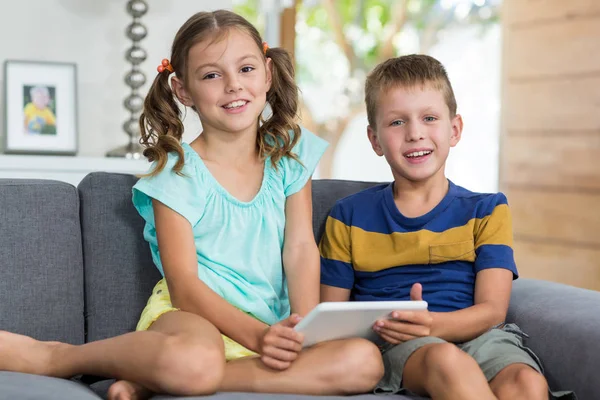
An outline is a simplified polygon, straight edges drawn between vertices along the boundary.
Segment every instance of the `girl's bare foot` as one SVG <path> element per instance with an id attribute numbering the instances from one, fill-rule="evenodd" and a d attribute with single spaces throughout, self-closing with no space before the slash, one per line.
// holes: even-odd
<path id="1" fill-rule="evenodd" d="M 144 400 L 149 398 L 152 394 L 152 392 L 140 385 L 132 382 L 123 380 L 119 380 L 110 386 L 108 393 L 108 400 Z"/>
<path id="2" fill-rule="evenodd" d="M 12 333 L 4 331 L 0 331 L 0 371 L 6 371 L 26 373 L 49 376 L 62 377 L 60 371 L 57 371 L 51 367 L 55 365 L 52 361 L 54 355 L 59 348 L 70 346 L 70 345 L 57 342 L 45 342 L 39 341 L 27 336 Z"/>

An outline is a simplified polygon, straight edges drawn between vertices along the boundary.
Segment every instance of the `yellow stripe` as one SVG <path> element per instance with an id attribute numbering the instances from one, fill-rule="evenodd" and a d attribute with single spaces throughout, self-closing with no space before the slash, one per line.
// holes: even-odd
<path id="1" fill-rule="evenodd" d="M 477 219 L 475 222 L 475 228 L 476 248 L 477 248 L 485 244 L 495 244 L 506 245 L 512 248 L 513 244 L 512 218 L 509 208 L 507 204 L 500 204 L 502 205 L 497 205 L 491 214 L 481 219 Z"/>
<path id="2" fill-rule="evenodd" d="M 326 258 L 351 263 L 356 271 L 375 272 L 398 266 L 421 264 L 437 264 L 450 261 L 475 262 L 475 249 L 485 244 L 500 244 L 512 247 L 512 225 L 508 205 L 497 205 L 491 215 L 480 219 L 476 218 L 469 220 L 467 224 L 440 232 L 425 230 L 404 233 L 396 232 L 389 234 L 366 231 L 355 226 L 351 228 L 335 218 L 328 217 L 323 238 L 320 244 L 321 255 Z"/>
<path id="3" fill-rule="evenodd" d="M 473 240 L 473 233 L 474 219 L 466 225 L 449 229 L 443 232 L 434 232 L 427 230 L 403 233 L 395 232 L 391 234 L 385 234 L 373 232 L 368 232 L 354 226 L 351 233 L 352 241 L 352 252 L 354 267 L 357 271 L 373 272 L 404 265 L 425 264 L 435 264 L 450 261 L 464 261 L 475 262 L 475 250 Z"/>
<path id="4" fill-rule="evenodd" d="M 319 246 L 320 252 L 323 257 L 328 259 L 342 261 L 347 263 L 351 263 L 350 240 L 350 227 L 338 220 L 330 216 L 327 219 L 324 233 Z"/>

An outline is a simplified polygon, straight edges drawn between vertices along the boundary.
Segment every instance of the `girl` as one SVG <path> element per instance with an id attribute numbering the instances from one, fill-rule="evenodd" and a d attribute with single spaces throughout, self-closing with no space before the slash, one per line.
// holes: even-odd
<path id="1" fill-rule="evenodd" d="M 154 164 L 149 175 L 139 180 L 133 189 L 133 203 L 146 222 L 144 237 L 149 242 L 154 262 L 165 278 L 156 285 L 134 333 L 80 346 L 43 342 L 4 332 L 0 338 L 0 369 L 66 377 L 84 373 L 121 379 L 110 388 L 109 398 L 127 399 L 159 392 L 177 395 L 199 395 L 222 391 L 240 391 L 317 394 L 349 394 L 370 391 L 382 377 L 383 367 L 379 350 L 369 342 L 357 339 L 327 342 L 302 351 L 302 336 L 292 329 L 319 301 L 319 256 L 312 230 L 310 177 L 325 148 L 325 142 L 296 125 L 298 95 L 292 61 L 285 51 L 264 46 L 256 29 L 243 18 L 226 10 L 194 14 L 179 30 L 172 46 L 171 62 L 164 60 L 149 92 L 140 121 L 145 156 Z M 183 127 L 176 98 L 199 114 L 203 133 L 190 144 L 181 144 Z M 273 112 L 264 122 L 261 117 L 267 102 Z"/>

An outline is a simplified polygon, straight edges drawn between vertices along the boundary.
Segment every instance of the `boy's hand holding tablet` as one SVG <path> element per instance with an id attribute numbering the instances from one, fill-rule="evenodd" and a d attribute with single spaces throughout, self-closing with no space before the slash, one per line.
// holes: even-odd
<path id="1" fill-rule="evenodd" d="M 430 336 L 433 323 L 433 318 L 432 314 L 427 309 L 423 310 L 412 311 L 404 310 L 399 310 L 392 312 L 391 318 L 380 319 L 375 323 L 373 328 L 379 335 L 383 339 L 387 342 L 393 344 L 397 344 L 411 340 L 419 337 Z M 410 294 L 412 301 L 422 301 L 422 288 L 421 284 L 417 283 L 412 286 Z"/>
<path id="2" fill-rule="evenodd" d="M 325 302 L 318 305 L 295 326 L 296 331 L 304 334 L 303 346 L 308 347 L 323 341 L 357 337 L 361 337 L 376 342 L 381 342 L 382 339 L 393 344 L 428 334 L 431 328 L 431 315 L 427 310 L 427 303 L 421 299 L 421 284 L 415 284 L 411 291 L 411 300 L 407 301 Z"/>

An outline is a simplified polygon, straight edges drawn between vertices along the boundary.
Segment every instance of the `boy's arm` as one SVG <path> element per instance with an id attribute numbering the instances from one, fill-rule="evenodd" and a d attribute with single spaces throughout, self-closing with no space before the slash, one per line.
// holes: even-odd
<path id="1" fill-rule="evenodd" d="M 475 224 L 475 239 L 476 257 L 474 267 L 476 274 L 474 300 L 474 306 L 461 310 L 448 313 L 432 313 L 433 319 L 432 334 L 447 340 L 456 342 L 470 340 L 485 332 L 494 326 L 505 321 L 509 303 L 513 279 L 517 278 L 517 272 L 512 247 L 513 242 L 512 219 L 506 197 L 500 193 L 490 199 L 490 213 L 486 216 L 477 220 Z"/>
<path id="2" fill-rule="evenodd" d="M 314 237 L 312 226 L 312 205 L 311 182 L 310 178 L 303 189 L 287 198 L 285 210 L 286 220 L 283 253 L 283 263 L 288 285 L 291 309 L 292 312 L 304 316 L 318 304 L 319 300 L 319 252 Z"/>
<path id="3" fill-rule="evenodd" d="M 204 318 L 214 325 L 218 330 L 250 350 L 258 351 L 260 340 L 268 326 L 231 305 L 198 278 L 196 252 L 191 225 L 185 218 L 159 201 L 153 200 L 156 230 L 161 259 L 173 306 L 185 311 L 196 314 Z"/>
<path id="4" fill-rule="evenodd" d="M 483 270 L 477 274 L 476 280 L 474 305 L 465 309 L 452 312 L 440 313 L 432 312 L 433 323 L 431 330 L 431 336 L 435 336 L 451 342 L 463 342 L 471 340 L 484 333 L 492 327 L 505 321 L 509 303 L 512 286 L 513 275 L 512 271 L 502 268 L 491 268 Z"/>
<path id="5" fill-rule="evenodd" d="M 474 267 L 476 274 L 474 300 L 474 306 L 461 310 L 448 313 L 433 313 L 434 321 L 432 328 L 432 334 L 450 341 L 464 341 L 472 339 L 487 331 L 494 326 L 505 321 L 509 303 L 513 279 L 517 278 L 517 272 L 512 247 L 513 242 L 512 219 L 507 200 L 503 194 L 499 193 L 492 198 L 489 215 L 477 220 L 475 227 L 475 239 L 476 257 Z"/>

